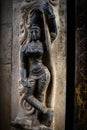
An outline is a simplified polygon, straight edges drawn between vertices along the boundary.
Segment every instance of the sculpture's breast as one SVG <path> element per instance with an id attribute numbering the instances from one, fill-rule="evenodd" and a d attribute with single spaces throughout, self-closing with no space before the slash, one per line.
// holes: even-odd
<path id="1" fill-rule="evenodd" d="M 32 43 L 28 43 L 26 47 L 25 53 L 31 55 L 32 56 L 36 56 L 34 57 L 38 56 L 42 56 L 44 51 L 43 50 L 43 46 L 41 42 L 30 42 Z"/>

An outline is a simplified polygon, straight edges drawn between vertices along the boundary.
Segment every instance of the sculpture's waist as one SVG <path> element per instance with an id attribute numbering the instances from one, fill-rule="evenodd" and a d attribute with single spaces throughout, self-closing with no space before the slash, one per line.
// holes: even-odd
<path id="1" fill-rule="evenodd" d="M 30 70 L 30 75 L 38 77 L 39 75 L 39 77 L 43 75 L 44 74 L 46 74 L 46 72 L 49 73 L 48 68 L 42 64 L 35 64 L 35 66 L 34 64 Z"/>
<path id="2" fill-rule="evenodd" d="M 41 63 L 35 63 L 31 65 L 31 70 L 29 70 L 33 73 L 37 73 L 35 74 L 39 73 L 42 73 L 44 71 L 43 64 Z"/>

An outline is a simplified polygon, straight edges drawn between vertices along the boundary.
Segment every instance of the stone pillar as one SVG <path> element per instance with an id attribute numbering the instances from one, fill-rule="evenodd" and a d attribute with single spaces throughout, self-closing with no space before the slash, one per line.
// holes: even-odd
<path id="1" fill-rule="evenodd" d="M 19 60 L 19 56 L 20 46 L 18 42 L 19 36 L 19 24 L 21 20 L 20 9 L 20 8 L 24 1 L 22 0 L 12 0 L 14 1 L 7 0 L 9 1 L 4 0 L 2 3 L 2 11 L 3 9 L 1 16 L 2 17 L 1 24 L 1 42 L 0 46 L 1 50 L 0 61 L 1 65 L 0 70 L 0 81 L 1 89 L 0 93 L 2 98 L 1 103 L 2 105 L 0 109 L 1 109 L 1 114 L 2 114 L 1 118 L 3 121 L 3 130 L 5 129 L 10 130 L 10 124 L 11 120 L 14 120 L 18 113 L 19 103 L 19 95 L 18 90 L 19 84 L 18 80 L 20 79 Z M 57 6 L 54 4 L 53 8 L 56 15 L 57 26 L 58 34 L 56 39 L 52 45 L 51 47 L 52 51 L 52 55 L 51 56 L 53 71 L 53 75 L 52 75 L 54 79 L 53 84 L 53 93 L 52 100 L 51 104 L 54 110 L 55 123 L 54 128 L 56 130 L 64 130 L 65 128 L 65 108 L 66 100 L 65 102 L 66 96 L 66 1 L 64 0 L 61 0 L 57 1 Z M 16 130 L 16 129 L 11 127 L 12 130 Z M 53 4 L 52 0 L 51 3 Z"/>
<path id="2" fill-rule="evenodd" d="M 0 6 L 1 4 L 0 11 L 0 129 L 2 130 L 6 130 L 4 129 L 10 130 L 10 121 L 11 119 L 10 120 L 11 114 L 11 84 L 12 74 L 11 76 L 12 67 L 11 69 L 12 63 L 12 53 L 11 55 L 12 49 L 12 5 L 11 0 L 1 0 L 0 3 L 1 3 Z"/>

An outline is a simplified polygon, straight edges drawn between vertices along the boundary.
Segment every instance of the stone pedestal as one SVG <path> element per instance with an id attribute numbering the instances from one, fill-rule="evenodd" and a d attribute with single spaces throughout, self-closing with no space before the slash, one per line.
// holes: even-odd
<path id="1" fill-rule="evenodd" d="M 54 130 L 52 128 L 46 127 L 42 126 L 44 127 L 34 127 L 30 128 L 32 127 L 28 128 L 30 127 L 26 128 L 22 128 L 18 127 L 20 128 L 16 127 L 17 130 Z"/>

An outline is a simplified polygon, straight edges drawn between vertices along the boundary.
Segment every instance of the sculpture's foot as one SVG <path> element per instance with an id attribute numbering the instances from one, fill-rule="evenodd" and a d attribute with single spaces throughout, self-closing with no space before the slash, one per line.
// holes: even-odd
<path id="1" fill-rule="evenodd" d="M 50 127 L 53 121 L 53 114 L 54 116 L 52 109 L 49 108 L 45 114 L 41 113 L 41 111 L 38 115 L 38 118 L 41 124 L 43 124 L 48 127 Z"/>
<path id="2" fill-rule="evenodd" d="M 20 116 L 17 116 L 15 120 L 11 122 L 11 126 L 16 128 L 23 129 L 29 129 L 33 126 L 37 126 L 41 124 L 40 123 L 36 116 L 37 115 L 33 115 L 29 116 L 31 115 L 27 116 L 22 116 L 24 115 Z"/>
<path id="3" fill-rule="evenodd" d="M 31 127 L 32 125 L 32 121 L 30 120 L 17 119 L 16 120 L 11 122 L 11 126 L 16 128 L 23 129 L 27 127 Z"/>
<path id="4" fill-rule="evenodd" d="M 45 125 L 41 125 L 39 128 L 39 130 L 54 130 L 52 128 L 44 126 Z M 37 130 L 38 130 L 38 129 L 37 128 Z"/>

